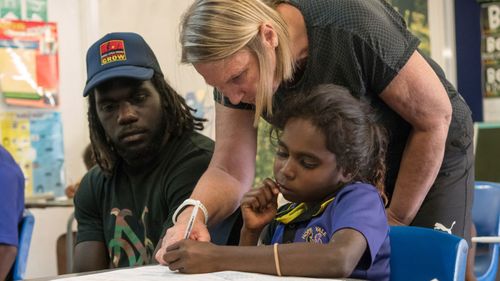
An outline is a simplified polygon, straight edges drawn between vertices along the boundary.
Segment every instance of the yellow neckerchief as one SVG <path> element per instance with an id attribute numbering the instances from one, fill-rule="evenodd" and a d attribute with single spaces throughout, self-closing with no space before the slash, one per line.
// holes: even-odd
<path id="1" fill-rule="evenodd" d="M 293 221 L 301 215 L 308 209 L 306 204 L 305 203 L 301 203 L 294 207 L 295 208 L 285 210 L 281 212 L 276 216 L 275 220 L 286 225 L 287 224 Z M 320 214 L 325 210 L 329 203 L 331 203 L 335 198 L 336 197 L 332 197 L 321 204 L 319 209 L 315 214 L 314 212 L 313 217 L 318 215 Z"/>

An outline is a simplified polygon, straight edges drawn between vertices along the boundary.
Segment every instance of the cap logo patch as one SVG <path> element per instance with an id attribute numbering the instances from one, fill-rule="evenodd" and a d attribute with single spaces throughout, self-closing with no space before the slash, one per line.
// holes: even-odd
<path id="1" fill-rule="evenodd" d="M 105 42 L 100 45 L 100 53 L 101 65 L 105 65 L 109 63 L 120 61 L 127 61 L 125 49 L 124 42 L 123 40 L 111 40 L 106 42 Z"/>

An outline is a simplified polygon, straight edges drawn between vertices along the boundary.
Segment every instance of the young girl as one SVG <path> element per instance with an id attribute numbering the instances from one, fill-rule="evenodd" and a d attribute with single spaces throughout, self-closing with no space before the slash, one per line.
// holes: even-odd
<path id="1" fill-rule="evenodd" d="M 254 272 L 269 274 L 318 277 L 348 277 L 372 280 L 388 280 L 390 248 L 388 233 L 389 229 L 384 206 L 384 185 L 386 145 L 386 136 L 369 111 L 368 106 L 357 100 L 344 88 L 332 85 L 322 85 L 305 94 L 291 95 L 286 102 L 288 106 L 273 116 L 277 128 L 273 131 L 277 137 L 277 149 L 274 165 L 274 179 L 266 179 L 260 188 L 248 192 L 242 199 L 241 206 L 244 219 L 240 240 L 240 247 L 222 246 L 190 240 L 183 240 L 168 247 L 164 259 L 171 269 L 191 273 L 231 270 Z M 280 192 L 290 203 L 277 210 L 277 197 Z M 263 243 L 270 246 L 256 246 L 261 233 L 267 224 Z"/>

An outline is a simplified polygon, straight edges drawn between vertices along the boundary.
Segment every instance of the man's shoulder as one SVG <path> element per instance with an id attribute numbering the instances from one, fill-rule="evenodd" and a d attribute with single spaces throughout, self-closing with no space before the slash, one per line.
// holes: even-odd
<path id="1" fill-rule="evenodd" d="M 80 183 L 79 192 L 80 190 L 91 189 L 95 191 L 103 188 L 108 179 L 108 176 L 102 171 L 98 165 L 96 165 L 90 169 L 83 177 Z"/>
<path id="2" fill-rule="evenodd" d="M 105 178 L 106 176 L 105 174 L 97 164 L 89 169 L 85 175 L 86 177 L 97 178 Z"/>
<path id="3" fill-rule="evenodd" d="M 185 153 L 198 152 L 205 153 L 211 155 L 214 150 L 214 141 L 207 137 L 197 132 L 191 132 L 183 135 L 171 141 L 168 145 L 173 149 L 177 150 L 177 152 L 187 152 Z"/>
<path id="4" fill-rule="evenodd" d="M 189 135 L 189 139 L 192 141 L 193 145 L 201 149 L 213 152 L 214 146 L 214 141 L 208 137 L 198 132 L 193 132 Z"/>
<path id="5" fill-rule="evenodd" d="M 209 138 L 197 132 L 192 132 L 173 139 L 168 143 L 166 148 L 161 150 L 160 158 L 162 159 L 157 169 L 163 170 L 162 175 L 169 178 L 172 174 L 184 173 L 195 174 L 201 170 L 205 171 L 208 166 L 212 157 L 214 148 L 214 142 Z"/>
<path id="6" fill-rule="evenodd" d="M 16 189 L 24 189 L 24 176 L 22 171 L 10 153 L 2 147 L 0 145 L 0 189 L 2 194 L 5 194 L 7 192 L 16 192 Z"/>
<path id="7" fill-rule="evenodd" d="M 0 145 L 0 160 L 4 161 L 13 162 L 14 162 L 14 160 L 12 156 L 7 150 L 7 149 Z"/>

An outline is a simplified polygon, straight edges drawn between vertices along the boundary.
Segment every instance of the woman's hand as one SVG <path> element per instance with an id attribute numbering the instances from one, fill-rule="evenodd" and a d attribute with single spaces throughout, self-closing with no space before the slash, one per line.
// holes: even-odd
<path id="1" fill-rule="evenodd" d="M 161 264 L 166 265 L 166 262 L 163 258 L 168 249 L 169 246 L 183 239 L 186 231 L 189 218 L 193 207 L 185 208 L 182 212 L 178 217 L 176 224 L 167 230 L 162 240 L 161 248 L 157 252 L 155 256 L 156 260 Z M 207 227 L 204 222 L 203 212 L 198 212 L 197 218 L 196 218 L 190 234 L 189 239 L 206 242 L 210 241 L 210 235 Z"/>
<path id="2" fill-rule="evenodd" d="M 250 191 L 245 194 L 241 202 L 241 208 L 244 221 L 244 228 L 249 231 L 254 232 L 260 232 L 264 227 L 266 225 L 274 219 L 277 211 L 277 200 L 279 192 L 279 189 L 277 185 L 273 180 L 266 178 L 261 187 Z"/>
<path id="3" fill-rule="evenodd" d="M 164 264 L 168 266 L 170 270 L 177 271 L 184 273 L 205 273 L 209 272 L 220 271 L 220 262 L 217 258 L 221 256 L 219 247 L 209 242 L 203 242 L 186 239 L 169 246 L 161 258 L 166 262 Z"/>

